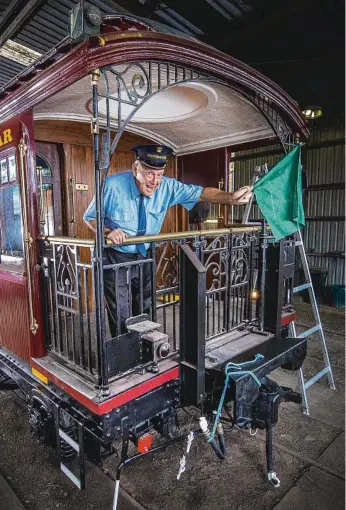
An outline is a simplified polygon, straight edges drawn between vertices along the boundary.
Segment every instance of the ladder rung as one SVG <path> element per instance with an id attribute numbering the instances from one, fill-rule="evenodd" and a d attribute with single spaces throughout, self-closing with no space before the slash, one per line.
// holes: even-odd
<path id="1" fill-rule="evenodd" d="M 301 291 L 312 287 L 312 284 L 310 283 L 307 283 L 303 284 L 294 288 L 293 291 L 293 293 L 296 293 Z"/>
<path id="2" fill-rule="evenodd" d="M 295 241 L 295 246 L 302 246 L 303 245 L 302 241 Z"/>
<path id="3" fill-rule="evenodd" d="M 306 382 L 304 384 L 305 389 L 307 389 L 320 379 L 325 375 L 327 375 L 330 371 L 330 367 L 329 365 L 323 369 L 314 376 L 311 378 Z"/>
<path id="4" fill-rule="evenodd" d="M 82 488 L 81 481 L 81 480 L 75 475 L 74 474 L 65 464 L 61 463 L 60 466 L 62 472 L 66 474 L 75 485 L 80 489 Z"/>
<path id="5" fill-rule="evenodd" d="M 317 331 L 321 330 L 322 328 L 320 324 L 318 324 L 313 327 L 300 334 L 299 334 L 297 338 L 305 338 L 309 336 Z"/>

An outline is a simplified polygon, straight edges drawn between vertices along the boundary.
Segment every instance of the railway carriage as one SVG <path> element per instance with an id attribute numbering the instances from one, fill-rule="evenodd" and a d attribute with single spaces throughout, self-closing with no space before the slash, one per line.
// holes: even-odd
<path id="1" fill-rule="evenodd" d="M 231 212 L 228 207 L 216 207 L 212 219 L 197 230 L 189 225 L 187 212 L 176 207 L 169 210 L 159 235 L 126 239 L 126 244 L 150 243 L 150 257 L 144 260 L 105 266 L 113 274 L 115 289 L 120 269 L 126 271 L 129 282 L 134 271 L 142 278 L 144 265 L 151 271 L 151 314 L 143 314 L 143 301 L 134 314 L 129 284 L 127 329 L 112 338 L 108 326 L 104 296 L 105 250 L 113 249 L 104 240 L 103 188 L 106 176 L 131 168 L 133 156 L 129 148 L 139 143 L 162 143 L 174 149 L 165 174 L 185 182 L 233 189 L 229 164 L 230 152 L 279 142 L 284 153 L 309 134 L 297 104 L 279 87 L 250 67 L 200 42 L 151 25 L 149 21 L 109 14 L 87 33 L 79 33 L 74 12 L 70 36 L 0 90 L 0 357 L 1 389 L 20 388 L 28 406 L 30 423 L 34 431 L 58 452 L 61 468 L 80 489 L 84 487 L 84 456 L 99 463 L 114 452 L 115 444 L 122 444 L 117 483 L 123 466 L 135 459 L 186 437 L 178 426 L 178 409 L 193 405 L 201 412 L 194 433 L 203 433 L 219 458 L 226 456 L 222 424 L 226 421 L 241 427 L 266 428 L 268 480 L 275 486 L 280 485 L 272 465 L 271 436 L 281 399 L 299 400 L 299 395 L 280 387 L 267 376 L 280 365 L 293 370 L 300 367 L 306 354 L 306 339 L 288 338 L 287 325 L 295 318 L 291 300 L 294 271 L 294 242 L 288 238 L 275 244 L 265 222 L 230 225 Z M 94 194 L 97 208 L 97 233 L 94 239 L 83 222 L 83 214 Z M 130 457 L 128 453 L 129 441 L 135 444 L 139 453 Z"/>

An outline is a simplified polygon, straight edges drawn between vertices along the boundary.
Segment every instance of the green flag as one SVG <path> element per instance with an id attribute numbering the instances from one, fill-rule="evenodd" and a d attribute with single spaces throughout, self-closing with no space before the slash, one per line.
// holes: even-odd
<path id="1" fill-rule="evenodd" d="M 301 146 L 298 145 L 273 167 L 270 171 L 257 181 L 253 188 L 258 204 L 263 215 L 269 224 L 276 241 L 301 229 L 305 224 L 304 212 L 302 200 L 302 178 L 301 155 Z"/>

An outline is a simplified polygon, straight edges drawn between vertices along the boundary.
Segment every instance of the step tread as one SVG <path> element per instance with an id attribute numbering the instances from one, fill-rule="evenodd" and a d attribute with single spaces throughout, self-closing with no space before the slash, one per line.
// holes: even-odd
<path id="1" fill-rule="evenodd" d="M 141 336 L 144 338 L 144 339 L 152 341 L 157 341 L 161 340 L 168 341 L 168 335 L 160 331 L 156 330 L 152 331 Z"/>
<path id="2" fill-rule="evenodd" d="M 158 330 L 161 326 L 161 324 L 159 323 L 148 320 L 146 320 L 131 324 L 126 326 L 129 331 L 133 331 L 139 333 L 139 334 L 143 334 L 151 332 L 155 330 Z"/>

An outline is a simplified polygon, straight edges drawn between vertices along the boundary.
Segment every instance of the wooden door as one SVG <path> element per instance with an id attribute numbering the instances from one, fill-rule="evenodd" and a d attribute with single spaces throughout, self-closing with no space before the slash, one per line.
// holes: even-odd
<path id="1" fill-rule="evenodd" d="M 65 205 L 65 212 L 67 219 L 67 234 L 70 237 L 87 238 L 93 238 L 94 235 L 83 220 L 83 216 L 94 195 L 94 169 L 93 148 L 85 146 L 64 144 L 65 158 L 65 195 L 67 198 Z M 112 158 L 111 165 L 108 176 L 131 168 L 134 158 L 133 152 L 117 151 Z"/>

